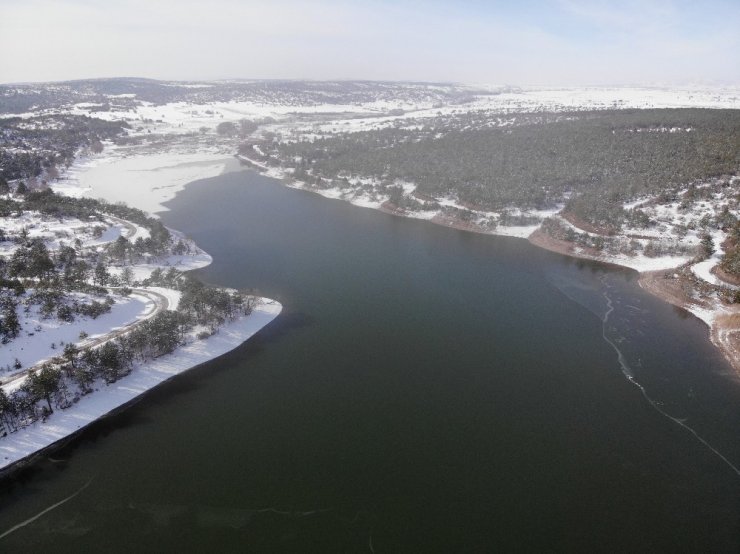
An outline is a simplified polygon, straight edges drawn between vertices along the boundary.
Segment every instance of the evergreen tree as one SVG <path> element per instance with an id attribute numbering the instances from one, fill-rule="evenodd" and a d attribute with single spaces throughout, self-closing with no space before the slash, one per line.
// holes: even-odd
<path id="1" fill-rule="evenodd" d="M 109 253 L 111 257 L 117 260 L 122 261 L 125 259 L 131 247 L 130 242 L 124 236 L 119 236 L 109 248 Z"/>
<path id="2" fill-rule="evenodd" d="M 48 363 L 43 365 L 40 371 L 31 371 L 27 378 L 27 388 L 35 398 L 46 400 L 50 412 L 53 412 L 51 401 L 51 396 L 59 391 L 61 378 L 61 371 Z"/>
<path id="3" fill-rule="evenodd" d="M 7 433 L 17 431 L 17 411 L 16 406 L 12 399 L 3 388 L 0 388 L 0 419 Z"/>
<path id="4" fill-rule="evenodd" d="M 2 310 L 2 318 L 0 321 L 0 332 L 3 337 L 3 341 L 6 342 L 10 339 L 17 337 L 21 330 L 21 326 L 17 314 L 17 303 L 13 298 L 5 296 L 0 302 Z"/>
<path id="5" fill-rule="evenodd" d="M 105 263 L 99 260 L 95 267 L 94 274 L 94 282 L 102 286 L 105 286 L 109 278 L 109 274 L 108 269 Z"/>

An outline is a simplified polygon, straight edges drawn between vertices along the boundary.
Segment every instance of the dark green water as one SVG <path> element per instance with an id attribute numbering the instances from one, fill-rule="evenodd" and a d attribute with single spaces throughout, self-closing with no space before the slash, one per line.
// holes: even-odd
<path id="1" fill-rule="evenodd" d="M 476 235 L 394 217 L 289 189 L 251 173 L 234 173 L 191 186 L 171 203 L 163 221 L 190 234 L 216 261 L 199 275 L 209 283 L 253 288 L 284 303 L 285 312 L 248 344 L 167 384 L 124 413 L 97 424 L 54 456 L 4 483 L 0 501 L 0 534 L 87 486 L 72 499 L 0 540 L 0 552 L 49 552 L 737 552 L 740 547 L 740 477 L 731 466 L 740 464 L 740 388 L 719 353 L 709 344 L 704 324 L 640 291 L 635 273 L 577 261 L 532 247 L 525 241 Z"/>

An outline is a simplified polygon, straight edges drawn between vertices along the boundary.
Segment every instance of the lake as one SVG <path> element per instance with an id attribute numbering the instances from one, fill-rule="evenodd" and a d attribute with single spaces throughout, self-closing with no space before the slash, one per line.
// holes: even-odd
<path id="1" fill-rule="evenodd" d="M 539 249 L 522 240 L 473 234 L 356 207 L 284 186 L 252 172 L 238 172 L 191 184 L 172 201 L 162 217 L 167 225 L 185 232 L 214 257 L 214 264 L 196 273 L 207 283 L 256 290 L 283 303 L 284 313 L 249 343 L 164 385 L 125 412 L 95 424 L 67 446 L 5 482 L 0 497 L 0 533 L 80 491 L 68 501 L 0 540 L 0 551 L 89 552 L 463 552 L 520 551 L 737 552 L 740 547 L 740 477 L 731 466 L 740 466 L 740 385 L 720 353 L 709 343 L 705 324 L 640 290 L 635 272 L 577 260 Z"/>

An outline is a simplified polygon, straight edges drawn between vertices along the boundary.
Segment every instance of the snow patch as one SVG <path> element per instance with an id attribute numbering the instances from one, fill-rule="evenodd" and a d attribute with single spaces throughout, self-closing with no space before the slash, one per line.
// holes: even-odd
<path id="1" fill-rule="evenodd" d="M 80 334 L 83 330 L 92 339 L 116 330 L 147 316 L 154 307 L 154 303 L 146 297 L 133 294 L 128 297 L 114 297 L 115 301 L 110 312 L 101 315 L 94 319 L 77 315 L 73 322 L 60 321 L 55 315 L 45 320 L 40 313 L 40 305 L 33 304 L 27 314 L 21 307 L 17 310 L 22 330 L 19 336 L 0 348 L 0 372 L 7 366 L 12 366 L 15 359 L 19 359 L 24 369 L 63 353 L 63 343 L 72 344 L 80 342 Z M 99 300 L 101 299 L 92 297 L 79 300 Z M 54 344 L 55 348 L 50 347 Z"/>

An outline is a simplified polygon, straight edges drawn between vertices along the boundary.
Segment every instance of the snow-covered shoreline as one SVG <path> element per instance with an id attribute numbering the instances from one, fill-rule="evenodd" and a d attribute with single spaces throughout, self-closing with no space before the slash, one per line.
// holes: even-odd
<path id="1" fill-rule="evenodd" d="M 250 315 L 241 317 L 219 328 L 218 332 L 207 339 L 197 340 L 179 348 L 172 353 L 138 366 L 128 375 L 109 385 L 102 385 L 94 392 L 82 397 L 78 403 L 64 410 L 57 410 L 44 422 L 40 421 L 0 439 L 0 472 L 7 471 L 13 466 L 70 437 L 97 420 L 119 410 L 134 401 L 148 391 L 178 375 L 199 365 L 214 359 L 240 346 L 280 314 L 282 307 L 278 302 L 263 297 Z"/>
<path id="2" fill-rule="evenodd" d="M 178 348 L 174 352 L 135 366 L 131 373 L 108 385 L 99 383 L 94 392 L 80 397 L 79 401 L 65 409 L 57 409 L 44 421 L 38 421 L 0 439 L 0 474 L 7 474 L 63 440 L 67 440 L 95 421 L 119 411 L 137 400 L 148 391 L 182 373 L 231 351 L 247 341 L 280 314 L 282 307 L 279 302 L 266 298 L 257 298 L 251 313 L 237 318 L 219 327 L 216 333 L 206 338 L 194 340 Z M 109 201 L 118 201 L 110 196 L 125 182 L 125 173 L 116 166 L 120 178 L 99 195 L 78 178 L 78 173 L 122 160 L 129 160 L 126 171 L 139 171 L 153 175 L 137 188 L 131 204 L 141 209 L 166 209 L 160 204 L 171 198 L 190 181 L 219 174 L 223 171 L 225 165 L 223 156 L 200 163 L 197 159 L 183 160 L 150 159 L 146 156 L 123 158 L 115 156 L 83 161 L 73 169 L 73 176 L 52 186 L 57 192 L 79 196 L 92 194 Z M 135 268 L 136 278 L 144 278 L 157 267 L 174 267 L 182 271 L 205 267 L 212 262 L 211 256 L 198 247 L 191 255 L 171 256 L 165 264 L 152 264 Z M 157 183 L 165 186 L 167 193 L 163 195 L 157 193 Z M 176 237 L 185 237 L 182 233 L 172 230 Z M 149 287 L 161 293 L 164 289 Z M 131 187 L 123 187 L 131 195 Z M 177 173 L 173 182 L 173 170 Z"/>
<path id="3" fill-rule="evenodd" d="M 226 165 L 221 166 L 222 171 L 216 171 L 217 164 L 211 163 L 208 176 L 203 174 L 199 161 L 205 161 L 207 165 L 219 157 L 223 161 L 225 155 L 208 151 L 181 153 L 137 153 L 114 149 L 112 153 L 82 161 L 71 168 L 71 178 L 60 187 L 60 192 L 80 194 L 86 188 L 94 195 L 109 201 L 120 200 L 118 187 L 95 187 L 93 176 L 112 173 L 115 181 L 123 186 L 126 172 L 135 171 L 140 184 L 136 189 L 136 196 L 128 199 L 132 206 L 147 210 L 164 210 L 162 203 L 172 198 L 184 185 L 171 186 L 169 179 L 173 178 L 181 184 L 210 176 L 214 176 L 226 169 Z M 559 244 L 545 244 L 536 238 L 540 224 L 523 226 L 499 225 L 487 228 L 439 216 L 436 212 L 405 212 L 389 209 L 384 206 L 386 199 L 375 199 L 347 190 L 314 187 L 293 178 L 291 173 L 281 168 L 269 166 L 241 153 L 231 160 L 240 160 L 262 175 L 281 180 L 289 187 L 315 193 L 327 198 L 345 201 L 359 207 L 374 209 L 402 217 L 428 220 L 436 224 L 484 234 L 522 238 L 537 246 L 576 258 L 585 259 L 632 269 L 643 275 L 659 271 L 669 271 L 686 263 L 692 258 L 688 255 L 635 256 L 599 254 L 594 255 L 581 248 L 567 248 Z M 678 304 L 703 321 L 709 328 L 710 337 L 717 334 L 716 320 L 731 313 L 718 301 L 709 307 L 687 302 Z M 555 217 L 562 222 L 568 223 L 557 215 L 558 209 L 530 214 L 542 217 Z M 720 346 L 734 366 L 740 371 L 740 358 L 729 354 Z M 455 208 L 465 208 L 456 204 L 453 199 L 442 199 L 439 204 Z M 692 269 L 702 279 L 704 266 Z M 665 300 L 667 295 L 658 293 L 654 287 L 649 291 Z M 496 215 L 481 211 L 480 217 Z M 711 258 L 716 264 L 718 253 Z M 713 274 L 709 282 L 716 281 Z M 634 205 L 645 203 L 642 199 Z"/>
<path id="4" fill-rule="evenodd" d="M 685 291 L 676 290 L 675 282 L 678 277 L 677 269 L 687 262 L 677 257 L 676 263 L 654 267 L 637 264 L 626 264 L 618 257 L 599 257 L 591 255 L 581 249 L 576 249 L 569 243 L 553 239 L 541 233 L 535 233 L 529 238 L 529 242 L 538 247 L 570 257 L 608 264 L 636 271 L 639 275 L 638 283 L 642 289 L 668 303 L 687 311 L 706 325 L 710 342 L 721 351 L 738 376 L 740 376 L 740 348 L 734 340 L 740 331 L 737 319 L 740 309 L 733 305 L 725 305 L 716 297 L 708 301 L 699 302 L 686 296 Z M 666 279 L 670 275 L 675 279 Z M 692 265 L 691 272 L 695 273 Z"/>
<path id="5" fill-rule="evenodd" d="M 423 212 L 404 212 L 386 209 L 383 202 L 373 202 L 364 197 L 354 197 L 338 189 L 320 189 L 292 179 L 290 174 L 278 168 L 271 167 L 239 154 L 239 159 L 250 165 L 254 170 L 268 177 L 283 180 L 288 187 L 311 192 L 327 198 L 349 202 L 355 206 L 379 210 L 396 216 L 414 219 L 423 219 L 436 224 L 476 233 L 523 239 L 538 247 L 570 257 L 602 263 L 636 271 L 641 277 L 639 283 L 642 288 L 662 300 L 684 309 L 707 325 L 709 341 L 721 351 L 736 372 L 740 375 L 740 348 L 733 343 L 733 337 L 740 332 L 732 316 L 740 312 L 736 309 L 723 305 L 717 298 L 707 306 L 676 298 L 664 289 L 658 281 L 649 278 L 658 273 L 669 272 L 689 262 L 692 257 L 687 255 L 680 256 L 666 255 L 656 257 L 616 255 L 592 255 L 584 249 L 563 241 L 554 240 L 540 232 L 540 224 L 525 226 L 500 226 L 490 229 L 484 229 L 450 219 L 445 219 Z M 719 263 L 722 251 L 720 247 L 708 261 L 692 266 L 691 271 L 699 277 L 711 284 L 721 284 L 735 288 L 720 281 L 710 270 Z M 542 217 L 558 217 L 559 208 L 548 213 L 537 213 Z M 721 244 L 725 234 L 719 232 L 715 238 L 715 243 Z M 586 232 L 578 227 L 577 232 Z"/>
<path id="6" fill-rule="evenodd" d="M 572 257 L 604 263 L 634 270 L 641 274 L 678 267 L 688 260 L 688 256 L 662 256 L 650 258 L 643 256 L 611 256 L 605 255 L 595 256 L 583 251 L 549 246 L 533 239 L 534 232 L 539 229 L 539 225 L 519 226 L 498 226 L 489 230 L 474 228 L 441 220 L 425 212 L 411 212 L 405 213 L 384 209 L 381 202 L 374 202 L 364 197 L 349 197 L 337 189 L 318 189 L 292 179 L 289 174 L 277 168 L 272 168 L 239 154 L 236 158 L 248 164 L 257 172 L 271 178 L 283 180 L 288 187 L 315 193 L 325 198 L 346 201 L 358 207 L 374 209 L 402 217 L 427 220 L 436 224 L 484 234 L 525 239 L 537 246 Z M 144 180 L 151 188 L 142 187 L 131 205 L 140 209 L 151 208 L 162 210 L 167 209 L 161 204 L 174 197 L 183 186 L 174 186 L 164 193 L 159 183 L 166 182 L 169 177 L 168 171 L 177 168 L 177 163 L 162 167 L 150 167 L 149 171 L 157 173 L 156 177 Z M 683 306 L 694 315 L 706 323 L 711 333 L 716 315 L 724 314 L 724 310 L 711 310 L 688 304 Z M 76 185 L 82 190 L 91 191 L 110 202 L 116 198 L 103 190 L 86 186 L 94 180 L 82 170 Z M 192 181 L 207 177 L 198 172 L 194 163 L 190 177 Z M 138 171 L 146 172 L 151 163 L 145 160 L 138 163 Z M 100 160 L 100 166 L 117 163 L 114 157 Z M 125 158 L 129 164 L 135 164 L 134 159 L 150 157 L 144 155 L 134 158 Z M 556 215 L 557 209 L 549 213 L 537 214 L 545 217 Z M 87 166 L 89 170 L 98 167 L 98 163 Z M 65 188 L 59 187 L 59 191 L 70 192 Z M 192 159 L 196 159 L 199 154 L 191 154 Z M 129 171 L 121 165 L 119 171 Z M 211 176 L 216 176 L 221 172 L 214 172 Z"/>

